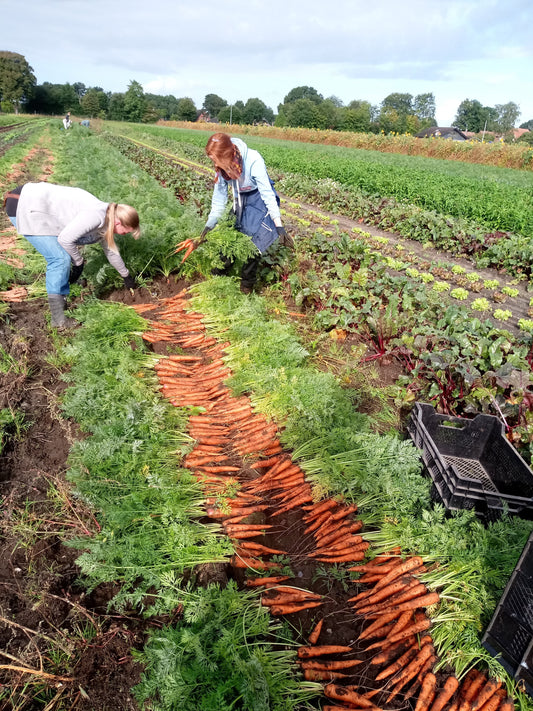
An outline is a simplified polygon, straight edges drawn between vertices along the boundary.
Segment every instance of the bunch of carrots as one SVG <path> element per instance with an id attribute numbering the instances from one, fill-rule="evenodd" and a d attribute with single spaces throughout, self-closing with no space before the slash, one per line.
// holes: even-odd
<path id="1" fill-rule="evenodd" d="M 182 264 L 190 255 L 198 245 L 194 239 L 187 239 L 177 244 L 175 251 L 175 253 L 179 253 L 181 251 L 185 250 L 185 253 L 181 261 Z"/>
<path id="2" fill-rule="evenodd" d="M 436 675 L 430 672 L 426 675 L 417 700 L 414 711 L 477 711 L 514 711 L 514 702 L 507 694 L 500 680 L 493 678 L 488 679 L 484 674 L 472 668 L 464 678 L 462 683 L 453 675 L 446 677 L 444 683 L 438 687 Z M 383 711 L 370 700 L 371 694 L 360 691 L 356 685 L 343 685 L 333 682 L 325 686 L 324 692 L 327 697 L 344 705 L 326 705 L 322 707 L 323 711 L 362 709 L 370 711 Z"/>
<path id="3" fill-rule="evenodd" d="M 369 544 L 363 540 L 361 535 L 355 535 L 362 529 L 362 521 L 350 518 L 358 511 L 355 505 L 347 506 L 339 503 L 332 499 L 328 499 L 320 503 L 303 507 L 307 512 L 303 518 L 307 524 L 306 533 L 312 533 L 316 543 L 316 550 L 311 556 L 322 562 L 335 563 L 356 562 L 364 559 Z"/>
<path id="4" fill-rule="evenodd" d="M 20 302 L 24 301 L 27 297 L 27 289 L 24 286 L 14 287 L 6 291 L 0 291 L 0 300 L 8 302 Z"/>
<path id="5" fill-rule="evenodd" d="M 321 608 L 325 601 L 322 595 L 286 584 L 290 577 L 267 572 L 280 564 L 267 560 L 268 556 L 287 555 L 287 551 L 258 541 L 271 533 L 274 525 L 266 520 L 301 507 L 306 536 L 312 540 L 312 550 L 305 554 L 308 560 L 335 564 L 354 563 L 348 570 L 358 573 L 363 590 L 348 600 L 364 625 L 359 637 L 359 659 L 351 646 L 319 644 L 324 618 L 320 619 L 309 635 L 308 645 L 298 648 L 298 658 L 305 680 L 326 682 L 324 694 L 337 704 L 323 706 L 324 711 L 351 709 L 381 710 L 373 698 L 378 695 L 385 707 L 401 697 L 403 703 L 412 698 L 416 711 L 512 711 L 513 703 L 499 682 L 474 669 L 461 681 L 454 676 L 438 678 L 433 669 L 437 660 L 429 631 L 430 620 L 424 609 L 439 602 L 439 593 L 430 590 L 416 577 L 425 571 L 424 561 L 416 555 L 403 560 L 398 547 L 363 564 L 369 544 L 361 536 L 362 522 L 356 518 L 357 506 L 329 499 L 317 503 L 301 469 L 281 447 L 275 426 L 253 410 L 247 397 L 233 397 L 224 382 L 231 374 L 224 362 L 225 345 L 208 337 L 201 315 L 187 310 L 186 291 L 160 302 L 160 306 L 136 305 L 138 313 L 159 310 L 144 338 L 153 343 L 160 341 L 191 350 L 189 354 L 162 357 L 155 367 L 163 394 L 176 406 L 202 408 L 205 412 L 189 416 L 188 431 L 196 445 L 183 461 L 203 485 L 208 516 L 219 521 L 236 548 L 231 564 L 239 568 L 265 571 L 265 576 L 246 579 L 246 587 L 263 587 L 261 603 L 277 616 Z M 381 685 L 369 691 L 348 683 L 360 664 L 365 664 L 366 674 Z M 177 245 L 186 251 L 184 259 L 191 253 L 191 239 Z M 232 484 L 232 496 L 225 495 Z"/>

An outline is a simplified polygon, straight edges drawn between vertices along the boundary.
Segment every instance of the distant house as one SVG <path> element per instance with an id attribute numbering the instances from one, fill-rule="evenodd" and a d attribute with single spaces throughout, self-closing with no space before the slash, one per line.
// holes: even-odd
<path id="1" fill-rule="evenodd" d="M 206 113 L 201 112 L 203 113 L 200 113 L 197 119 L 198 122 L 217 123 L 219 123 L 218 119 L 215 117 L 212 118 Z"/>
<path id="2" fill-rule="evenodd" d="M 513 136 L 514 140 L 516 140 L 521 137 L 524 133 L 530 133 L 529 129 L 523 128 L 516 128 L 518 129 L 513 129 Z"/>
<path id="3" fill-rule="evenodd" d="M 422 138 L 438 137 L 450 140 L 463 141 L 468 140 L 467 134 L 455 127 L 439 127 L 435 126 L 424 129 L 415 135 L 415 137 Z"/>

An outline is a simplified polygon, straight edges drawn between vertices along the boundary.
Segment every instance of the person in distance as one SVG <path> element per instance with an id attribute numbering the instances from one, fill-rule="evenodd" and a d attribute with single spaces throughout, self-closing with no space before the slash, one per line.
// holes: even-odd
<path id="1" fill-rule="evenodd" d="M 70 291 L 69 285 L 77 282 L 83 272 L 84 262 L 78 246 L 100 242 L 107 259 L 123 278 L 125 287 L 132 289 L 137 285 L 124 264 L 113 236 L 130 233 L 136 240 L 140 234 L 138 211 L 128 205 L 104 202 L 83 189 L 44 182 L 29 182 L 12 190 L 5 195 L 4 206 L 8 216 L 18 232 L 24 236 L 46 260 L 46 286 L 52 326 L 62 329 L 76 325 L 76 321 L 65 318 L 66 298 Z"/>
<path id="2" fill-rule="evenodd" d="M 211 208 L 201 239 L 215 226 L 222 215 L 228 199 L 228 187 L 232 186 L 233 198 L 233 211 L 236 217 L 236 229 L 250 236 L 259 253 L 244 264 L 241 273 L 241 291 L 248 294 L 252 291 L 256 281 L 261 256 L 279 237 L 283 244 L 290 244 L 290 240 L 282 224 L 279 198 L 274 188 L 274 184 L 268 175 L 264 160 L 259 152 L 249 148 L 244 141 L 221 132 L 214 134 L 209 138 L 205 149 L 208 156 L 213 162 L 216 172 Z M 227 260 L 224 269 L 214 270 L 214 274 L 228 274 L 232 262 Z"/>

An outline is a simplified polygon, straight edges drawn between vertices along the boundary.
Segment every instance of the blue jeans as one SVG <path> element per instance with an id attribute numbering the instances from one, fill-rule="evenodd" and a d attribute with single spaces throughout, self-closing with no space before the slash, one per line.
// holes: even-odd
<path id="1" fill-rule="evenodd" d="M 47 264 L 46 273 L 46 289 L 48 294 L 60 294 L 65 296 L 69 294 L 69 280 L 71 264 L 71 257 L 62 246 L 59 245 L 57 236 L 23 235 L 45 259 Z M 12 223 L 16 229 L 16 217 L 10 217 Z"/>

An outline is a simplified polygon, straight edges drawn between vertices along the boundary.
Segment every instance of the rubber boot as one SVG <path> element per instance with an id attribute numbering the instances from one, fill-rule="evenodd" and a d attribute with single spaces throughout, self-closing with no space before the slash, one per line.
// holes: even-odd
<path id="1" fill-rule="evenodd" d="M 51 314 L 51 326 L 57 328 L 60 330 L 72 328 L 78 325 L 78 322 L 65 316 L 66 300 L 65 296 L 58 294 L 48 294 L 48 301 Z"/>

